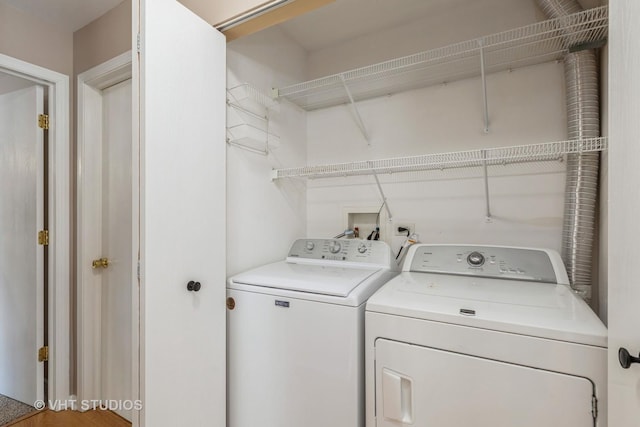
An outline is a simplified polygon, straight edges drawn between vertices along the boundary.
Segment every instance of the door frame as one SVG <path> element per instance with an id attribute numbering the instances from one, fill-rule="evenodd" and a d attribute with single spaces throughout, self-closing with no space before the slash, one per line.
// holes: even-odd
<path id="1" fill-rule="evenodd" d="M 101 203 L 96 203 L 95 195 L 101 197 L 101 191 L 96 192 L 95 188 L 101 188 L 101 174 L 91 175 L 90 171 L 101 170 L 102 154 L 102 90 L 128 79 L 132 78 L 132 52 L 128 51 L 80 74 L 77 78 L 77 160 L 78 164 L 77 175 L 77 315 L 77 400 L 100 399 L 101 331 L 101 298 L 98 285 L 99 277 L 91 273 L 90 265 L 92 260 L 101 250 L 101 236 L 96 223 L 101 214 Z M 132 383 L 137 371 L 137 347 L 133 346 L 132 362 Z M 135 330 L 138 308 L 133 299 L 132 304 L 132 326 Z M 137 235 L 137 218 L 132 211 L 132 235 Z M 132 271 L 132 284 L 137 283 L 137 277 L 134 282 Z M 132 292 L 138 287 L 132 286 Z M 137 254 L 137 250 L 131 253 Z"/>
<path id="2" fill-rule="evenodd" d="M 71 325 L 69 314 L 71 286 L 70 273 L 70 208 L 71 204 L 70 191 L 69 89 L 69 76 L 2 54 L 0 54 L 0 71 L 31 81 L 46 88 L 48 97 L 47 103 L 50 120 L 48 139 L 49 156 L 47 160 L 49 170 L 47 191 L 48 195 L 48 226 L 49 234 L 48 257 L 48 327 L 47 331 L 49 351 L 48 364 L 48 397 L 49 401 L 70 399 L 70 347 Z"/>

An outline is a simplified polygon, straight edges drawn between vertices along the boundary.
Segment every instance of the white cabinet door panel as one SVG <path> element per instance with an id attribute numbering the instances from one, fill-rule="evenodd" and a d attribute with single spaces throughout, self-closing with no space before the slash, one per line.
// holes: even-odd
<path id="1" fill-rule="evenodd" d="M 140 254 L 141 260 L 140 305 L 141 376 L 140 389 L 144 407 L 140 424 L 153 427 L 174 426 L 202 426 L 223 427 L 225 423 L 225 174 L 225 95 L 226 65 L 224 36 L 175 0 L 134 0 L 134 18 L 139 5 L 140 55 L 134 62 L 134 97 L 140 102 Z M 198 292 L 187 290 L 188 281 L 200 281 L 202 289 Z"/>
<path id="2" fill-rule="evenodd" d="M 640 156 L 640 78 L 640 3 L 636 0 L 610 1 L 609 54 L 609 134 L 610 143 L 609 156 L 609 190 L 608 299 L 609 354 L 609 427 L 637 427 L 640 423 L 640 364 L 634 364 L 628 369 L 623 369 L 618 361 L 618 350 L 625 347 L 634 357 L 640 353 L 640 321 L 637 316 L 640 305 L 640 275 L 638 271 L 637 249 L 640 238 L 640 223 L 637 216 L 640 211 L 640 170 L 638 163 Z M 601 203 L 608 202 L 604 198 Z"/>

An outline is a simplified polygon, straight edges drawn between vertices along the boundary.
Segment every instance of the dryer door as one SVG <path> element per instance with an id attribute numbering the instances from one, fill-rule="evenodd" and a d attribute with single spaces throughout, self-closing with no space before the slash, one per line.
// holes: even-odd
<path id="1" fill-rule="evenodd" d="M 584 378 L 419 346 L 380 339 L 376 341 L 376 427 L 395 427 L 410 424 L 414 427 L 457 427 L 461 426 L 524 427 L 557 426 L 570 427 L 593 427 L 592 400 L 594 393 L 592 383 Z"/>

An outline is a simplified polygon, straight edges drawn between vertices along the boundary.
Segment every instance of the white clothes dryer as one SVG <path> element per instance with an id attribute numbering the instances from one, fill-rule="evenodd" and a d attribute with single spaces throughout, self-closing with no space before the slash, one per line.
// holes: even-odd
<path id="1" fill-rule="evenodd" d="M 607 421 L 607 329 L 585 302 L 570 289 L 566 271 L 558 254 L 550 250 L 504 247 L 419 244 L 411 247 L 400 275 L 391 280 L 370 298 L 366 307 L 366 347 L 367 427 L 455 427 L 464 426 L 493 427 L 604 427 Z"/>
<path id="2" fill-rule="evenodd" d="M 228 427 L 364 427 L 364 318 L 365 302 L 379 287 L 398 274 L 395 261 L 387 244 L 381 241 L 321 239 L 305 239 L 294 242 L 286 260 L 266 265 L 229 278 L 227 291 Z"/>

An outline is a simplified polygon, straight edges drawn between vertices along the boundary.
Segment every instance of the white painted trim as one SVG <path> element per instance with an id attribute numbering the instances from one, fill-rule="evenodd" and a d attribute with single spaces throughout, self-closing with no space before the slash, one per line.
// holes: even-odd
<path id="1" fill-rule="evenodd" d="M 70 180 L 69 99 L 69 76 L 64 75 L 5 55 L 0 54 L 0 71 L 17 76 L 45 86 L 48 90 L 48 104 L 50 120 L 49 139 L 49 186 L 48 191 L 49 213 L 48 211 L 50 243 L 48 250 L 49 258 L 48 272 L 49 276 L 48 288 L 49 296 L 48 306 L 49 312 L 48 338 L 49 342 L 49 359 L 48 396 L 50 400 L 67 400 L 70 396 L 70 320 L 69 316 L 70 296 L 70 209 L 71 203 L 69 178 Z"/>
<path id="2" fill-rule="evenodd" d="M 95 154 L 101 150 L 102 145 L 101 140 L 102 98 L 100 92 L 82 83 L 78 76 L 77 139 L 77 243 L 77 260 L 76 264 L 77 280 L 76 288 L 77 336 L 76 352 L 77 356 L 77 386 L 76 391 L 79 399 L 99 399 L 100 369 L 99 353 L 101 339 L 100 330 L 100 312 L 95 310 L 100 307 L 100 283 L 97 277 L 85 269 L 101 248 L 101 233 L 93 227 L 96 215 L 101 214 L 100 192 L 95 190 L 101 188 L 100 156 Z M 94 117 L 91 121 L 86 116 L 90 114 Z"/>
<path id="3" fill-rule="evenodd" d="M 142 5 L 140 0 L 132 0 L 132 49 L 133 53 L 132 64 L 132 177 L 136 181 L 132 193 L 132 212 L 137 221 L 137 233 L 132 233 L 132 253 L 137 255 L 133 276 L 135 285 L 132 289 L 132 306 L 134 313 L 132 320 L 132 347 L 133 353 L 132 376 L 133 380 L 132 387 L 132 400 L 141 400 L 145 393 L 144 386 L 145 367 L 142 361 L 144 357 L 144 339 L 141 332 L 144 327 L 144 320 L 143 313 L 145 313 L 144 301 L 141 297 L 141 282 L 140 278 L 142 267 L 140 258 L 141 248 L 141 236 L 143 232 L 141 216 L 141 140 L 144 130 L 141 113 L 141 98 L 144 89 L 140 83 L 140 70 L 142 66 L 142 58 L 140 53 L 143 48 L 143 41 L 141 37 L 141 25 Z M 138 427 L 145 426 L 144 410 L 132 412 L 132 427 Z"/>
<path id="4" fill-rule="evenodd" d="M 36 151 L 37 155 L 36 180 L 36 210 L 36 230 L 41 230 L 45 229 L 45 217 L 44 206 L 46 194 L 45 183 L 45 139 L 45 131 L 41 129 L 37 129 Z M 37 258 L 36 264 L 38 267 L 36 273 L 37 280 L 36 303 L 36 314 L 35 316 L 37 331 L 36 335 L 37 339 L 36 346 L 40 347 L 44 345 L 45 329 L 45 273 L 44 268 L 39 268 L 45 266 L 45 248 L 40 246 L 36 248 Z M 38 363 L 34 357 L 33 362 L 31 366 L 35 366 L 36 370 L 37 386 L 37 399 L 43 399 L 45 396 L 45 373 L 44 364 Z M 36 94 L 37 114 L 45 113 L 45 90 L 41 85 L 36 85 L 35 89 Z"/>
<path id="5" fill-rule="evenodd" d="M 78 224 L 77 249 L 77 358 L 78 372 L 77 391 L 78 399 L 83 400 L 100 399 L 101 335 L 101 311 L 99 279 L 88 268 L 94 255 L 101 250 L 101 236 L 96 227 L 96 219 L 101 215 L 102 207 L 100 203 L 95 201 L 95 197 L 101 198 L 101 193 L 95 190 L 102 187 L 100 174 L 92 176 L 90 171 L 101 170 L 101 165 L 96 163 L 101 162 L 102 138 L 102 90 L 128 79 L 132 77 L 132 55 L 130 50 L 77 76 L 78 104 L 77 143 L 78 156 L 77 181 L 77 220 Z M 132 219 L 134 234 L 137 234 L 137 212 Z M 138 305 L 133 305 L 133 318 L 137 319 Z"/>
<path id="6" fill-rule="evenodd" d="M 138 233 L 133 235 L 133 253 L 137 254 L 137 264 L 138 274 L 135 282 L 138 286 L 133 289 L 133 306 L 139 308 L 138 316 L 133 318 L 133 347 L 136 359 L 132 367 L 132 375 L 134 379 L 132 394 L 133 400 L 142 400 L 146 392 L 145 387 L 146 367 L 144 362 L 145 358 L 145 341 L 143 332 L 146 326 L 145 317 L 146 309 L 141 277 L 144 267 L 141 260 L 142 244 L 144 240 L 144 231 L 142 214 L 144 209 L 142 197 L 143 193 L 142 184 L 143 180 L 142 145 L 145 135 L 144 118 L 142 114 L 145 94 L 144 87 L 141 80 L 145 59 L 141 53 L 144 49 L 143 28 L 142 21 L 146 14 L 144 0 L 132 0 L 132 49 L 135 53 L 133 59 L 132 96 L 133 100 L 132 111 L 133 116 L 132 127 L 133 140 L 132 161 L 132 176 L 138 181 L 133 190 L 132 195 L 133 201 L 132 206 L 134 213 L 138 220 Z M 145 408 L 141 411 L 134 411 L 132 418 L 132 427 L 146 427 Z"/>

